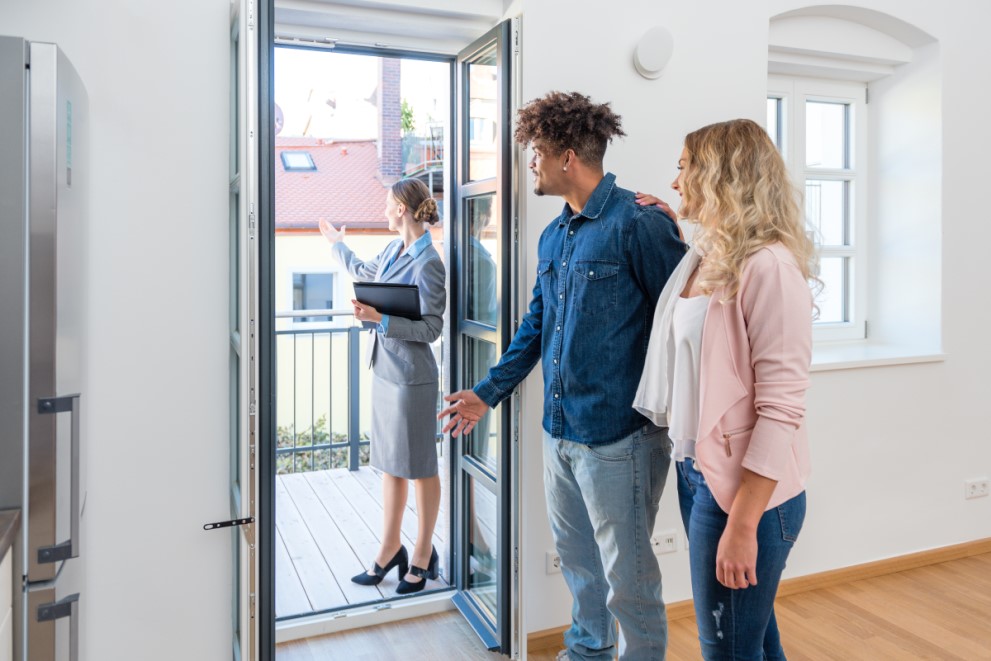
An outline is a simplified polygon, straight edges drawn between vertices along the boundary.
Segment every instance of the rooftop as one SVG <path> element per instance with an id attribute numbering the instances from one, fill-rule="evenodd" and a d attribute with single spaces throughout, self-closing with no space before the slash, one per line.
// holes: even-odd
<path id="1" fill-rule="evenodd" d="M 276 137 L 275 186 L 276 214 L 276 230 L 317 230 L 318 219 L 324 217 L 336 226 L 344 224 L 350 229 L 387 230 L 389 225 L 384 217 L 385 195 L 387 188 L 379 178 L 379 162 L 376 140 L 347 140 L 343 141 L 298 137 Z M 301 151 L 310 153 L 315 169 L 286 171 L 280 154 L 285 151 Z"/>

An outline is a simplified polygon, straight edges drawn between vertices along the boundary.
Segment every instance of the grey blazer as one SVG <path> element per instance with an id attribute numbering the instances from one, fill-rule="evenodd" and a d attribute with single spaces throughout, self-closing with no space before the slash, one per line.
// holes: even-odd
<path id="1" fill-rule="evenodd" d="M 404 252 L 383 274 L 382 269 L 389 257 L 401 248 L 402 239 L 396 239 L 375 257 L 367 262 L 360 260 L 342 241 L 332 245 L 332 251 L 355 280 L 415 284 L 419 287 L 422 318 L 419 322 L 390 314 L 387 330 L 384 334 L 375 329 L 371 331 L 366 357 L 376 376 L 397 384 L 412 385 L 436 382 L 438 378 L 438 369 L 430 344 L 441 335 L 446 304 L 446 270 L 438 252 L 431 244 L 414 257 Z"/>

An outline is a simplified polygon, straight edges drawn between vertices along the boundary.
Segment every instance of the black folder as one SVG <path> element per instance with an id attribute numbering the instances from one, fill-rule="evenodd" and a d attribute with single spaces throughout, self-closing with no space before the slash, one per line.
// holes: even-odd
<path id="1" fill-rule="evenodd" d="M 403 317 L 413 320 L 421 320 L 420 301 L 418 285 L 409 284 L 378 282 L 354 282 L 355 298 L 360 302 L 373 307 L 381 313 L 391 315 Z"/>

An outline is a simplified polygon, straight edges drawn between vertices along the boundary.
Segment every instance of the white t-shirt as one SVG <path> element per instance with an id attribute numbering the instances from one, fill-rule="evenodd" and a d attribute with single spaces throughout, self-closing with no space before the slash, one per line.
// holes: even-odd
<path id="1" fill-rule="evenodd" d="M 695 443 L 698 435 L 700 362 L 703 328 L 710 296 L 698 296 L 686 298 L 680 296 L 675 299 L 672 320 L 672 337 L 674 348 L 674 362 L 671 389 L 671 403 L 668 417 L 669 425 L 669 435 L 673 442 L 673 459 L 677 461 L 695 457 Z"/>

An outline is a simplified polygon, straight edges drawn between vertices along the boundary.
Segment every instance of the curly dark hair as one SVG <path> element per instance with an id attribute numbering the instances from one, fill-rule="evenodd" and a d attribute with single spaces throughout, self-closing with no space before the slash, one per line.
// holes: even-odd
<path id="1" fill-rule="evenodd" d="M 526 145 L 539 139 L 555 156 L 568 149 L 573 149 L 580 160 L 589 165 L 601 165 L 608 144 L 614 136 L 626 136 L 621 127 L 621 117 L 613 112 L 608 103 L 596 104 L 587 96 L 577 92 L 568 93 L 553 91 L 541 98 L 531 101 L 518 111 L 516 127 L 514 137 L 517 142 Z"/>

